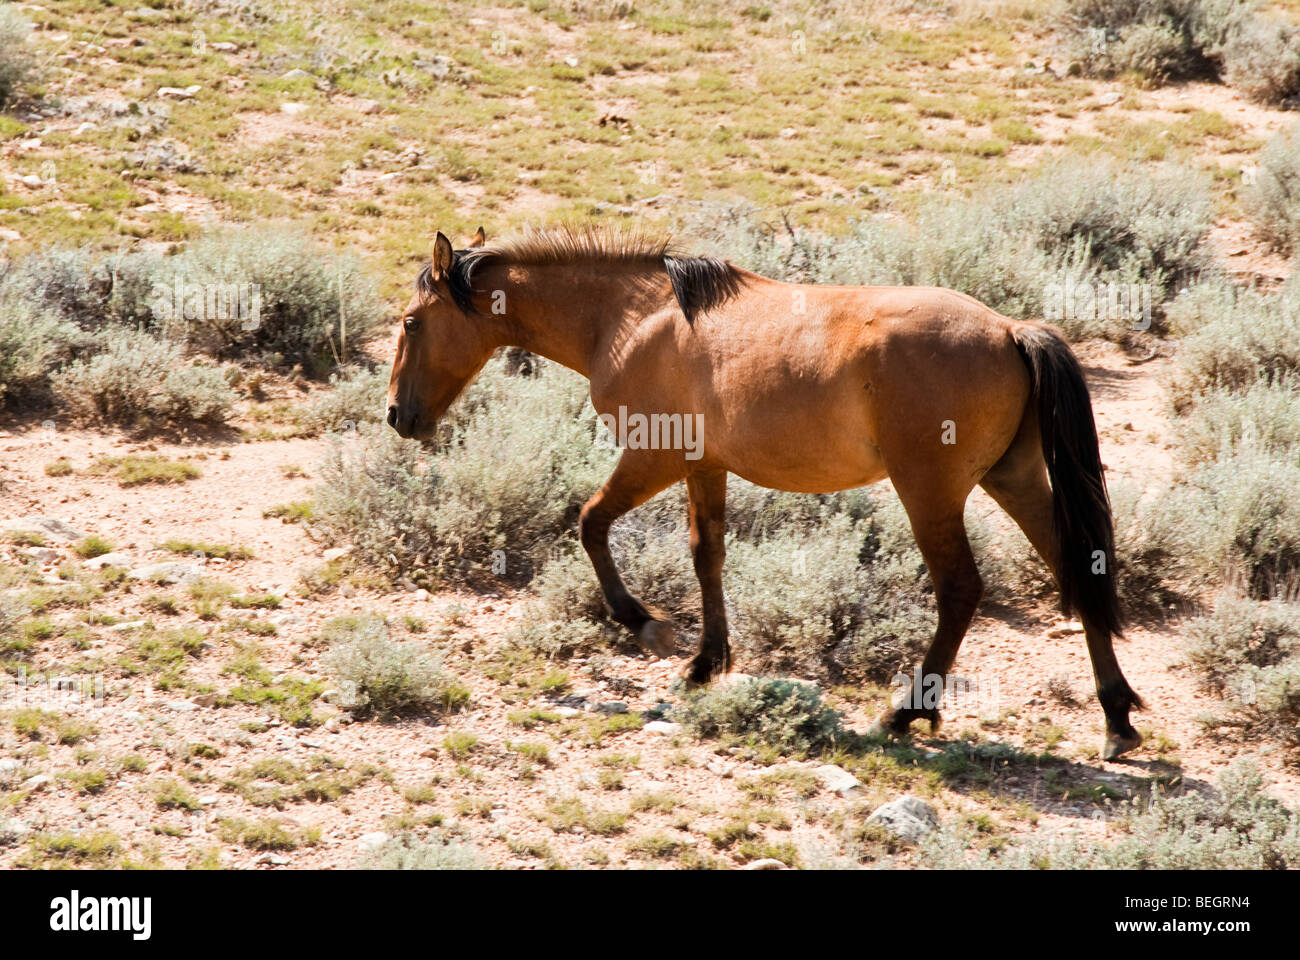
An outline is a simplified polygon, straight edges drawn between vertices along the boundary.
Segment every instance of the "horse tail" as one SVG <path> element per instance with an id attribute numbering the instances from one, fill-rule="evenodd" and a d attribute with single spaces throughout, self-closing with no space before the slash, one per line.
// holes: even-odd
<path id="1" fill-rule="evenodd" d="M 1064 612 L 1076 611 L 1086 626 L 1110 636 L 1122 635 L 1123 623 L 1117 590 L 1112 510 L 1106 486 L 1091 402 L 1081 366 L 1061 334 L 1042 324 L 1026 324 L 1015 327 L 1011 336 L 1028 369 L 1031 380 L 1031 402 L 1036 403 L 1041 445 L 1053 494 L 1053 524 L 1059 551 L 1058 576 Z M 1139 698 L 1130 690 L 1134 706 L 1141 706 Z"/>

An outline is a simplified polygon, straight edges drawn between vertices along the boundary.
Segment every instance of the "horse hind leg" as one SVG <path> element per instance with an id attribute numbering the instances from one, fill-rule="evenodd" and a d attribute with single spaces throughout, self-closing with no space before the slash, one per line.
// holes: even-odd
<path id="1" fill-rule="evenodd" d="M 1024 434 L 1008 453 L 981 481 L 981 486 L 1013 519 L 1048 566 L 1059 584 L 1060 547 L 1053 521 L 1053 495 L 1034 433 L 1031 440 Z M 1106 719 L 1106 734 L 1102 752 L 1103 759 L 1112 760 L 1140 745 L 1143 739 L 1129 721 L 1130 708 L 1141 708 L 1142 703 L 1123 675 L 1114 651 L 1111 634 L 1084 610 L 1075 610 L 1083 624 L 1098 697 Z"/>

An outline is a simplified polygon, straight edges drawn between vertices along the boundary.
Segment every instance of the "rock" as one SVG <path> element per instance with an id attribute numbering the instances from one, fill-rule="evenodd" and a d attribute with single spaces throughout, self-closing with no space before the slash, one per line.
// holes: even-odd
<path id="1" fill-rule="evenodd" d="M 380 103 L 376 101 L 367 99 L 357 100 L 356 108 L 364 114 L 376 114 L 380 112 L 382 108 Z"/>
<path id="2" fill-rule="evenodd" d="M 215 805 L 218 801 L 219 798 L 215 796 L 207 796 L 198 798 L 198 802 L 202 805 L 207 806 Z"/>
<path id="3" fill-rule="evenodd" d="M 601 703 L 596 706 L 596 710 L 605 715 L 622 714 L 628 713 L 628 706 L 626 702 L 620 701 L 608 701 L 610 702 Z"/>
<path id="4" fill-rule="evenodd" d="M 125 554 L 117 552 L 110 552 L 87 560 L 82 563 L 84 567 L 91 570 L 99 570 L 106 566 L 129 568 L 131 564 L 131 558 Z"/>
<path id="5" fill-rule="evenodd" d="M 306 104 L 294 102 L 281 103 L 280 112 L 292 116 L 296 116 L 309 111 L 309 106 Z"/>
<path id="6" fill-rule="evenodd" d="M 287 858 L 267 852 L 254 859 L 254 864 L 260 864 L 264 863 L 274 865 L 286 865 L 290 862 Z"/>
<path id="7" fill-rule="evenodd" d="M 898 799 L 882 805 L 868 817 L 866 823 L 879 825 L 901 839 L 915 844 L 939 827 L 939 820 L 936 812 L 928 803 L 910 795 L 906 795 Z"/>
<path id="8" fill-rule="evenodd" d="M 220 41 L 210 44 L 211 48 L 219 52 L 228 53 L 233 53 L 239 51 L 239 44 L 227 41 Z"/>
<path id="9" fill-rule="evenodd" d="M 666 736 L 673 736 L 679 734 L 683 729 L 680 723 L 657 720 L 645 724 L 643 728 L 645 731 Z"/>
<path id="10" fill-rule="evenodd" d="M 572 707 L 562 706 L 555 708 L 553 712 L 562 719 L 571 719 L 580 715 L 582 711 Z"/>
<path id="11" fill-rule="evenodd" d="M 1122 94 L 1118 92 L 1109 92 L 1101 95 L 1098 99 L 1098 103 L 1104 106 L 1108 106 L 1118 103 L 1122 98 Z"/>
<path id="12" fill-rule="evenodd" d="M 774 858 L 764 858 L 759 860 L 751 861 L 739 869 L 746 870 L 783 870 L 788 868 L 785 863 Z"/>
<path id="13" fill-rule="evenodd" d="M 357 845 L 364 851 L 370 851 L 379 848 L 390 839 L 388 833 L 381 831 L 376 831 L 365 834 L 358 838 Z"/>
<path id="14" fill-rule="evenodd" d="M 1052 628 L 1048 630 L 1047 635 L 1050 638 L 1059 638 L 1084 633 L 1084 627 L 1079 621 L 1070 621 Z"/>
<path id="15" fill-rule="evenodd" d="M 203 88 L 199 85 L 192 85 L 186 88 L 166 87 L 162 87 L 158 89 L 157 96 L 162 99 L 183 100 L 193 99 L 196 94 Z"/>
<path id="16" fill-rule="evenodd" d="M 42 788 L 52 782 L 53 778 L 47 774 L 38 774 L 22 782 L 22 788 L 34 790 Z"/>
<path id="17" fill-rule="evenodd" d="M 328 549 L 323 552 L 322 557 L 327 563 L 347 556 L 352 550 L 347 547 L 341 547 Z"/>
<path id="18" fill-rule="evenodd" d="M 31 828 L 26 824 L 20 821 L 10 819 L 8 820 L 0 820 L 0 846 L 20 842 L 31 833 Z"/>
<path id="19" fill-rule="evenodd" d="M 857 778 L 847 771 L 837 765 L 823 765 L 814 769 L 814 773 L 821 779 L 825 788 L 844 798 L 855 798 L 865 795 L 865 790 Z"/>
<path id="20" fill-rule="evenodd" d="M 82 539 L 86 534 L 71 527 L 64 522 L 55 518 L 34 515 L 16 519 L 3 521 L 0 525 L 0 530 L 11 533 L 22 532 L 38 532 L 61 540 L 70 541 Z"/>
<path id="21" fill-rule="evenodd" d="M 168 709 L 178 712 L 192 712 L 200 709 L 198 704 L 185 700 L 177 700 L 175 701 L 169 701 L 166 705 Z"/>
<path id="22" fill-rule="evenodd" d="M 51 564 L 57 561 L 60 555 L 58 551 L 50 548 L 31 548 L 21 551 L 27 556 L 43 566 Z"/>
<path id="23" fill-rule="evenodd" d="M 15 772 L 21 768 L 21 762 L 16 759 L 10 758 L 0 758 L 0 773 Z"/>
<path id="24" fill-rule="evenodd" d="M 281 79 L 285 80 L 306 79 L 316 83 L 317 78 L 308 72 L 299 68 L 294 68 L 281 75 Z"/>
<path id="25" fill-rule="evenodd" d="M 133 569 L 128 572 L 129 579 L 142 580 L 158 584 L 183 583 L 189 583 L 200 579 L 201 573 L 198 567 L 192 564 L 179 561 L 167 561 Z"/>
<path id="26" fill-rule="evenodd" d="M 146 621 L 139 620 L 137 621 L 128 621 L 111 625 L 105 629 L 112 632 L 123 633 L 146 626 Z"/>
<path id="27" fill-rule="evenodd" d="M 18 177 L 18 181 L 29 187 L 39 188 L 43 183 L 40 177 L 36 175 L 26 175 Z"/>

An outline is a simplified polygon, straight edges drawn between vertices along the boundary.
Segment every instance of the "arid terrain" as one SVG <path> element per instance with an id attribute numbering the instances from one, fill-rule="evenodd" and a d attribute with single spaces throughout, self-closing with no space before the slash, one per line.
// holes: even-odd
<path id="1" fill-rule="evenodd" d="M 1117 654 L 1148 709 L 1133 718 L 1146 743 L 1116 763 L 1099 760 L 1104 727 L 1080 627 L 1056 613 L 1054 594 L 985 602 L 956 665 L 990 698 L 948 709 L 938 734 L 916 726 L 909 742 L 791 755 L 693 734 L 676 712 L 691 629 L 675 657 L 658 661 L 624 644 L 553 657 L 517 640 L 538 600 L 526 584 L 488 577 L 414 584 L 359 559 L 346 539 L 324 536 L 307 511 L 332 445 L 360 443 L 350 422 L 297 430 L 292 412 L 336 389 L 326 377 L 243 361 L 237 401 L 225 422 L 152 429 L 94 420 L 53 402 L 0 410 L 0 567 L 24 605 L 0 697 L 0 867 L 137 866 L 279 869 L 357 866 L 401 840 L 449 842 L 477 864 L 499 868 L 928 866 L 919 846 L 868 817 L 908 794 L 983 851 L 1027 841 L 1105 843 L 1126 834 L 1125 803 L 1163 793 L 1208 793 L 1237 760 L 1252 760 L 1274 798 L 1300 809 L 1300 768 L 1282 743 L 1215 724 L 1230 709 L 1188 658 L 1183 623 L 1212 607 L 1218 588 L 1203 586 L 1136 616 Z M 567 217 L 637 220 L 662 229 L 698 222 L 702 202 L 748 204 L 829 235 L 882 208 L 902 219 L 935 193 L 977 198 L 1068 149 L 1187 165 L 1215 185 L 1207 247 L 1233 283 L 1275 291 L 1291 273 L 1291 262 L 1263 239 L 1237 198 L 1243 170 L 1295 114 L 1214 80 L 1161 84 L 1066 74 L 1058 35 L 1038 3 L 993 4 L 1009 23 L 971 13 L 972 4 L 895 4 L 865 25 L 838 10 L 826 27 L 723 11 L 702 25 L 684 13 L 589 17 L 586 4 L 487 4 L 471 12 L 419 4 L 318 4 L 300 29 L 248 11 L 302 12 L 301 6 L 150 3 L 138 8 L 73 2 L 22 5 L 45 78 L 0 120 L 0 232 L 11 260 L 58 246 L 169 248 L 216 226 L 286 222 L 362 259 L 394 320 L 359 356 L 381 371 L 392 361 L 399 313 L 435 229 L 465 237 L 481 222 L 491 236 Z M 1135 341 L 1080 338 L 1109 485 L 1131 483 L 1156 498 L 1182 469 L 1170 389 L 1182 344 L 1168 330 Z M 339 686 L 324 662 L 332 624 L 356 615 L 382 616 L 395 637 L 430 653 L 459 687 L 452 706 L 384 719 L 338 706 Z M 887 700 L 885 686 L 811 678 L 851 730 L 864 734 Z M 980 493 L 968 511 L 1004 525 Z M 736 671 L 761 674 L 740 643 Z M 139 483 L 121 472 L 123 460 L 146 467 Z M 1274 4 L 1270 13 L 1293 18 L 1300 4 Z"/>

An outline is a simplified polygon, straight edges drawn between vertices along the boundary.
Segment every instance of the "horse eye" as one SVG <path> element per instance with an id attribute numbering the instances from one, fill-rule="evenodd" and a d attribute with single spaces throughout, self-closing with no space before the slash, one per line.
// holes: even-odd
<path id="1" fill-rule="evenodd" d="M 408 317 L 404 319 L 404 328 L 407 333 L 414 333 L 419 328 L 419 320 L 415 317 Z"/>

